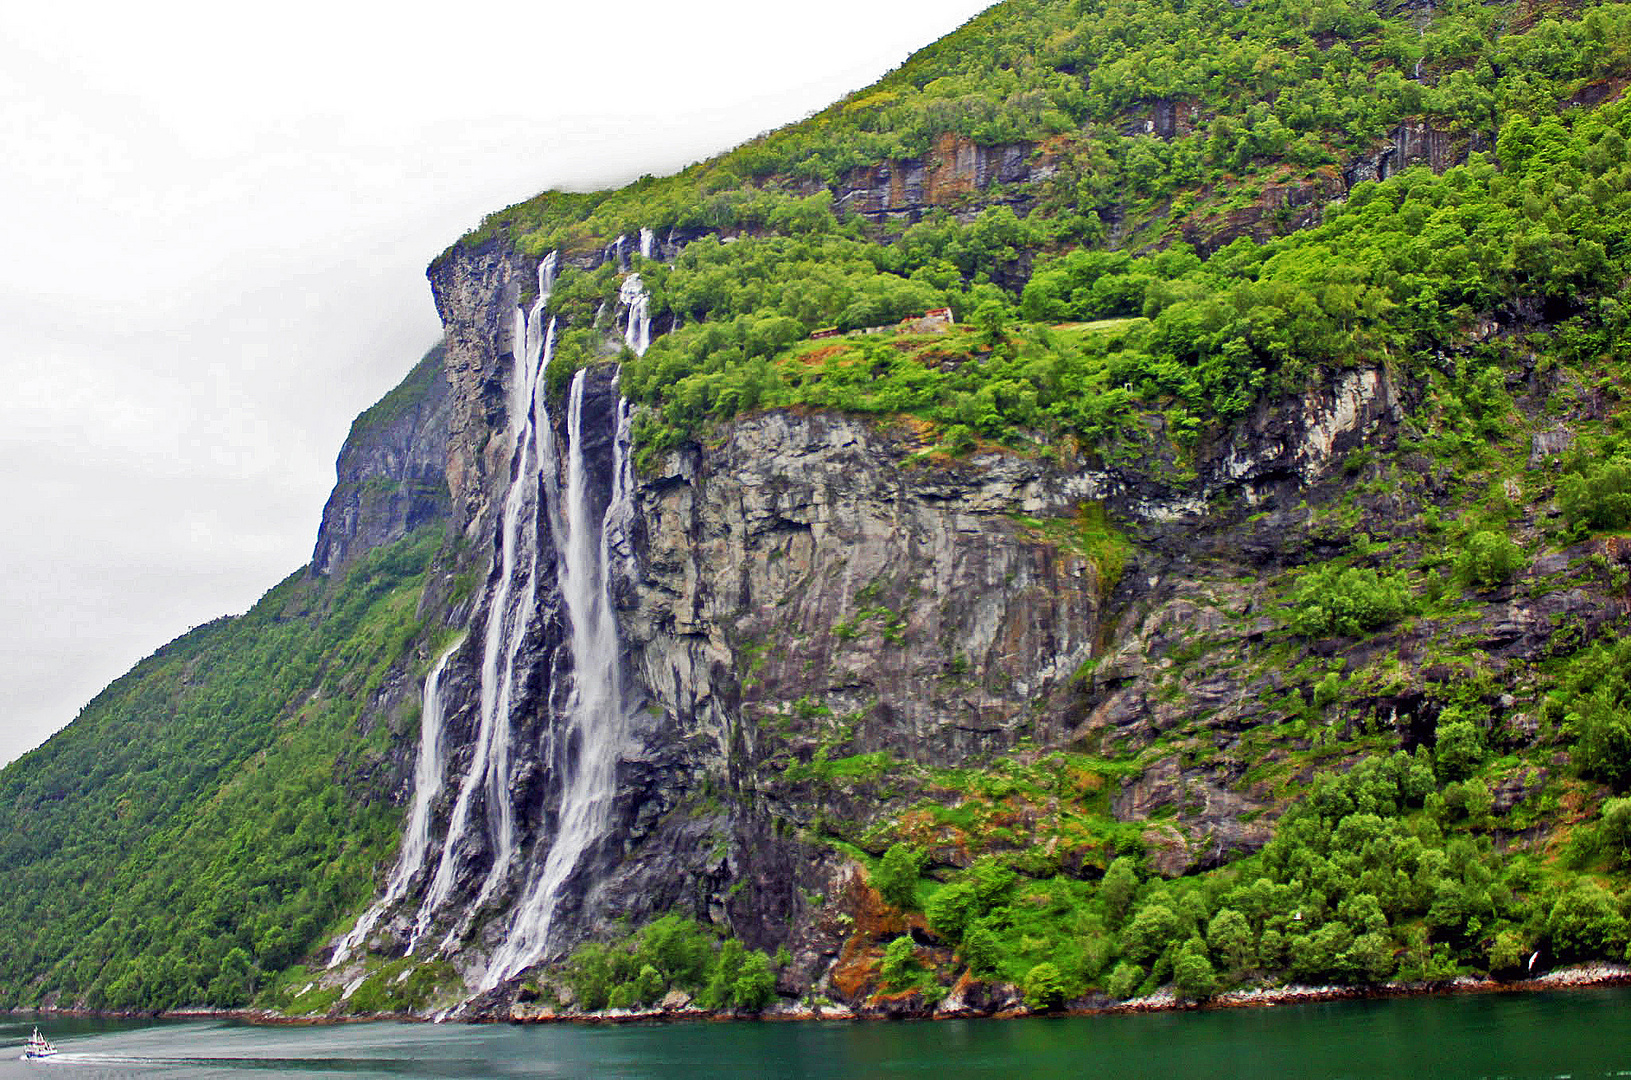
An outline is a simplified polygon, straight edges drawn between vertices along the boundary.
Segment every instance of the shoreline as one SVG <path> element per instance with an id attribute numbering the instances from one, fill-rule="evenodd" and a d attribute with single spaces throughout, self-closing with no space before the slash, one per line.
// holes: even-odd
<path id="1" fill-rule="evenodd" d="M 1555 970 L 1534 978 L 1507 981 L 1466 977 L 1438 983 L 1392 983 L 1363 986 L 1301 985 L 1228 991 L 1204 1001 L 1181 1001 L 1171 990 L 1116 1003 L 1098 994 L 1074 1000 L 1054 1010 L 1033 1010 L 1023 1005 L 1012 986 L 992 1007 L 970 1006 L 959 995 L 966 985 L 961 981 L 940 1004 L 926 1009 L 905 998 L 854 1008 L 842 1005 L 810 1006 L 786 1003 L 758 1013 L 707 1009 L 691 1006 L 579 1013 L 515 1006 L 508 1015 L 490 1014 L 439 1022 L 431 1016 L 404 1013 L 304 1016 L 289 1016 L 268 1010 L 197 1007 L 158 1011 L 46 1007 L 3 1010 L 11 1017 L 154 1020 L 229 1020 L 269 1026 L 320 1026 L 389 1021 L 420 1023 L 625 1025 L 697 1022 L 844 1022 L 1064 1017 L 1271 1007 L 1312 1003 L 1488 993 L 1517 993 L 1580 989 L 1631 984 L 1631 965 L 1599 963 Z"/>

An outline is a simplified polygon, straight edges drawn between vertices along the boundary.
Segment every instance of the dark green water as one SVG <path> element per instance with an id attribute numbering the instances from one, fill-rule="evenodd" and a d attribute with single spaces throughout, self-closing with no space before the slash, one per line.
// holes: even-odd
<path id="1" fill-rule="evenodd" d="M 17 1060 L 29 1023 L 0 1022 L 0 1077 L 234 1077 L 246 1072 L 283 1076 L 408 1077 L 903 1077 L 1024 1079 L 1061 1077 L 1631 1077 L 1631 988 L 1607 988 L 1530 994 L 1491 994 L 1148 1015 L 993 1021 L 833 1024 L 697 1023 L 630 1027 L 416 1025 L 381 1023 L 305 1028 L 280 1028 L 198 1021 L 148 1022 L 50 1020 L 41 1027 L 63 1052 L 47 1063 Z"/>

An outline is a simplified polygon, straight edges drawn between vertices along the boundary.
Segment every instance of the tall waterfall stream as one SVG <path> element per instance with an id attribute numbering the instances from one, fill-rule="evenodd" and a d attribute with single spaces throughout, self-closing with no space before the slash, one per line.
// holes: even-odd
<path id="1" fill-rule="evenodd" d="M 619 757 L 626 739 L 627 714 L 611 585 L 614 538 L 634 516 L 629 404 L 620 398 L 612 415 L 610 491 L 596 491 L 597 475 L 586 458 L 585 399 L 587 369 L 574 374 L 567 404 L 564 491 L 560 481 L 561 461 L 548 408 L 546 372 L 553 358 L 557 324 L 545 315 L 557 268 L 553 252 L 538 267 L 538 296 L 529 309 L 517 307 L 511 348 L 514 360 L 505 422 L 514 439 L 509 481 L 498 516 L 494 561 L 481 636 L 478 722 L 468 767 L 458 785 L 438 851 L 432 833 L 435 806 L 449 786 L 442 676 L 464 639 L 439 654 L 427 675 L 413 797 L 399 856 L 382 894 L 336 947 L 329 966 L 339 966 L 361 949 L 386 913 L 401 904 L 436 855 L 409 933 L 410 955 L 433 925 L 449 926 L 437 949 L 444 954 L 458 946 L 475 915 L 516 876 L 521 882 L 502 943 L 489 960 L 479 989 L 490 990 L 545 955 L 565 888 L 585 856 L 609 831 Z M 551 572 L 566 616 L 571 685 L 558 715 L 548 716 L 543 744 L 533 750 L 558 778 L 559 801 L 552 834 L 539 835 L 520 874 L 513 873 L 524 849 L 510 797 L 511 749 L 524 646 L 541 597 L 548 594 Z M 628 274 L 619 293 L 619 306 L 628 312 L 621 337 L 629 349 L 642 354 L 650 343 L 649 296 L 636 273 Z M 472 837 L 479 832 L 492 856 L 478 892 L 445 924 Z M 655 236 L 642 229 L 640 255 L 651 258 Z M 546 561 L 542 530 L 547 528 L 555 565 Z M 549 677 L 558 678 L 563 665 L 555 663 Z M 623 237 L 612 256 L 622 260 Z M 542 701 L 560 700 L 547 690 Z"/>

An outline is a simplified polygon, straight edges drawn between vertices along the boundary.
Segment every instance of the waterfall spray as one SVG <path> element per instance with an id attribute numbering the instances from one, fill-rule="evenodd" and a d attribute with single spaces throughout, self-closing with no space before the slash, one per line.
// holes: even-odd
<path id="1" fill-rule="evenodd" d="M 554 441 L 540 437 L 539 389 L 553 350 L 555 321 L 545 331 L 542 318 L 554 281 L 556 257 L 553 252 L 538 265 L 538 298 L 529 312 L 518 307 L 512 349 L 515 359 L 508 413 L 508 429 L 516 434 L 511 479 L 502 507 L 499 535 L 499 572 L 489 602 L 482 654 L 479 727 L 471 764 L 460 785 L 436 871 L 415 920 L 410 952 L 452 891 L 458 855 L 478 794 L 483 796 L 488 835 L 493 845 L 493 860 L 471 912 L 489 897 L 507 870 L 515 849 L 513 810 L 508 799 L 510 710 L 516 658 L 521 649 L 535 599 L 538 540 L 537 503 L 546 471 L 553 472 L 554 462 L 544 460 Z"/>
<path id="2" fill-rule="evenodd" d="M 578 371 L 572 383 L 568 416 L 567 486 L 563 511 L 565 542 L 560 548 L 559 582 L 571 627 L 569 645 L 573 662 L 573 688 L 567 705 L 563 745 L 576 752 L 566 764 L 557 828 L 541 870 L 525 893 L 506 941 L 492 959 L 481 988 L 489 990 L 544 955 L 563 888 L 587 851 L 607 833 L 615 790 L 615 768 L 625 737 L 625 705 L 620 674 L 620 650 L 610 592 L 610 536 L 632 516 L 632 470 L 628 463 L 628 405 L 620 399 L 614 417 L 612 489 L 605 512 L 596 517 L 583 445 L 583 407 L 586 371 Z"/>
<path id="3" fill-rule="evenodd" d="M 622 282 L 619 293 L 619 302 L 628 308 L 628 317 L 624 338 L 626 345 L 638 355 L 643 355 L 650 343 L 650 320 L 649 307 L 650 297 L 638 273 L 631 273 Z"/>
<path id="4" fill-rule="evenodd" d="M 431 807 L 441 791 L 444 765 L 443 742 L 445 710 L 440 691 L 440 681 L 447 664 L 464 639 L 461 634 L 433 663 L 426 677 L 423 690 L 420 741 L 415 771 L 414 797 L 398 857 L 383 895 L 358 921 L 353 929 L 335 950 L 329 966 L 334 967 L 344 962 L 366 939 L 385 912 L 405 895 L 410 883 L 423 866 L 430 841 Z"/>

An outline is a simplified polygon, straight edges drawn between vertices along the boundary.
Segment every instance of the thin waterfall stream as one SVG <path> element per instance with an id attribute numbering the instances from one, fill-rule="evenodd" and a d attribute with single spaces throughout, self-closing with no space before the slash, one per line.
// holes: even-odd
<path id="1" fill-rule="evenodd" d="M 491 989 L 545 955 L 568 884 L 611 827 L 617 767 L 627 736 L 627 706 L 621 672 L 621 650 L 611 588 L 614 573 L 633 574 L 633 553 L 616 539 L 625 536 L 634 516 L 630 404 L 617 393 L 621 374 L 613 375 L 610 412 L 588 400 L 589 369 L 579 369 L 572 378 L 566 406 L 564 462 L 549 411 L 546 374 L 555 350 L 556 322 L 545 317 L 557 263 L 553 252 L 539 264 L 537 301 L 515 311 L 506 430 L 513 434 L 509 480 L 498 514 L 492 577 L 480 643 L 479 708 L 469 764 L 459 779 L 437 858 L 431 860 L 433 817 L 447 788 L 446 707 L 439 684 L 458 643 L 440 653 L 427 676 L 414 793 L 399 857 L 382 895 L 337 946 L 330 963 L 338 967 L 362 948 L 386 912 L 403 901 L 416 879 L 429 876 L 409 934 L 409 955 L 460 890 L 471 839 L 485 836 L 492 859 L 474 896 L 460 900 L 461 916 L 449 925 L 439 951 L 456 948 L 470 920 L 515 875 L 521 882 L 507 934 L 487 966 L 481 990 Z M 517 687 L 525 677 L 525 640 L 552 575 L 565 619 L 567 638 L 551 657 L 548 683 L 571 679 L 558 713 L 548 717 L 539 753 L 558 779 L 553 832 L 537 838 L 524 873 L 511 875 L 524 844 L 510 790 Z M 622 341 L 641 354 L 650 342 L 649 293 L 633 271 L 622 282 L 618 304 L 628 312 Z M 650 259 L 656 243 L 653 232 L 642 229 L 638 252 Z M 610 445 L 609 469 L 589 460 L 603 442 Z M 609 251 L 621 261 L 624 240 Z"/>
<path id="2" fill-rule="evenodd" d="M 414 796 L 399 855 L 383 895 L 361 918 L 336 949 L 330 962 L 330 968 L 343 963 L 366 939 L 385 912 L 404 897 L 411 882 L 423 867 L 430 842 L 431 812 L 435 799 L 441 792 L 445 761 L 444 746 L 445 707 L 440 688 L 441 679 L 449 661 L 464 639 L 462 633 L 435 659 L 425 679 L 422 696 L 420 743 L 416 760 Z"/>
<path id="3" fill-rule="evenodd" d="M 493 858 L 477 899 L 467 910 L 476 911 L 501 881 L 515 853 L 513 810 L 508 797 L 511 702 L 516 658 L 523 644 L 537 592 L 538 517 L 537 506 L 545 475 L 554 471 L 553 439 L 542 438 L 539 429 L 549 427 L 538 395 L 554 345 L 554 321 L 545 331 L 542 318 L 553 284 L 557 257 L 552 252 L 538 266 L 538 297 L 530 311 L 517 307 L 512 347 L 515 363 L 508 409 L 508 430 L 516 432 L 511 479 L 502 507 L 499 536 L 499 572 L 488 609 L 482 655 L 479 728 L 472 762 L 462 781 L 449 823 L 438 867 L 415 920 L 410 952 L 452 892 L 460 849 L 478 796 L 482 797 Z M 442 947 L 457 939 L 458 927 L 453 928 Z"/>
<path id="4" fill-rule="evenodd" d="M 560 545 L 559 586 L 570 624 L 569 644 L 573 666 L 573 685 L 559 739 L 574 754 L 563 764 L 565 775 L 556 829 L 542 867 L 523 896 L 507 939 L 491 960 L 481 989 L 490 989 L 543 956 L 564 887 L 586 852 L 607 832 L 615 789 L 615 769 L 625 736 L 625 709 L 620 668 L 620 648 L 610 590 L 610 533 L 627 519 L 632 505 L 631 471 L 625 465 L 628 454 L 627 406 L 620 398 L 613 414 L 611 493 L 604 513 L 596 515 L 591 473 L 584 449 L 584 401 L 587 370 L 579 370 L 571 385 L 567 422 L 569 442 L 566 491 L 562 517 L 566 535 Z"/>

